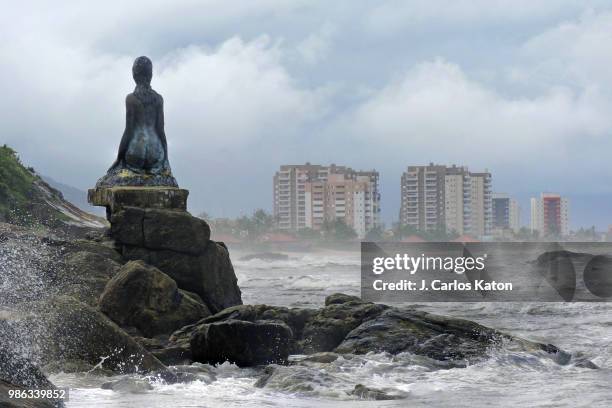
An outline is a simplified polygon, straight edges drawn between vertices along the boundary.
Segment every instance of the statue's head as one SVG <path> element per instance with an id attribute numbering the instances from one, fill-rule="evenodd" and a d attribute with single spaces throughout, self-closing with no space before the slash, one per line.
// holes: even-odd
<path id="1" fill-rule="evenodd" d="M 150 84 L 152 76 L 152 62 L 148 57 L 144 56 L 139 56 L 134 62 L 132 69 L 133 77 L 135 81 L 138 85 L 146 85 Z"/>

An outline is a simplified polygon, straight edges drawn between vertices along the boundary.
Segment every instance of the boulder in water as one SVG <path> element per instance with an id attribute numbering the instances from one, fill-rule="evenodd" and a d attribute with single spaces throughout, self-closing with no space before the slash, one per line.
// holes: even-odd
<path id="1" fill-rule="evenodd" d="M 251 322 L 236 320 L 227 320 L 220 322 L 199 325 L 190 339 L 191 352 L 195 361 L 211 364 L 217 364 L 229 361 L 241 367 L 245 367 L 266 364 L 282 364 L 287 362 L 289 351 L 289 345 L 292 335 L 290 328 L 283 323 L 269 322 Z"/>

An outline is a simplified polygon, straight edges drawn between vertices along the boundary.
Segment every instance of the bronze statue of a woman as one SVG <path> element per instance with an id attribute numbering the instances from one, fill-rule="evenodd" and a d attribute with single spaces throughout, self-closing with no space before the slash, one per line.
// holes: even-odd
<path id="1" fill-rule="evenodd" d="M 178 187 L 176 181 L 172 175 L 168 159 L 167 143 L 164 128 L 163 98 L 151 88 L 150 84 L 152 77 L 152 61 L 148 58 L 142 55 L 134 61 L 132 72 L 136 85 L 134 92 L 126 96 L 126 126 L 120 144 L 117 159 L 109 169 L 106 175 L 97 182 L 96 187 L 127 186 L 163 186 Z"/>

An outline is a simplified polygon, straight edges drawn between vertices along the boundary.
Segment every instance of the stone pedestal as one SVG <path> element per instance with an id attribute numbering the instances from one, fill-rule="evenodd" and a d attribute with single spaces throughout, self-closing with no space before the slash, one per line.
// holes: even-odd
<path id="1" fill-rule="evenodd" d="M 107 218 L 110 222 L 110 215 L 119 211 L 125 207 L 153 208 L 160 209 L 173 209 L 186 211 L 187 205 L 188 190 L 171 187 L 135 187 L 119 186 L 115 187 L 104 187 L 88 190 L 88 202 L 95 206 L 104 206 L 107 210 Z"/>
<path id="2" fill-rule="evenodd" d="M 193 216 L 186 211 L 188 190 L 162 186 L 151 187 L 129 186 L 116 186 L 112 187 L 99 187 L 88 190 L 88 202 L 94 205 L 106 207 L 107 218 L 111 225 L 110 234 L 120 249 L 124 260 L 141 260 L 158 268 L 176 282 L 179 288 L 197 294 L 212 313 L 242 303 L 240 290 L 227 249 L 224 244 L 215 242 L 210 239 L 210 227 L 204 220 Z"/>

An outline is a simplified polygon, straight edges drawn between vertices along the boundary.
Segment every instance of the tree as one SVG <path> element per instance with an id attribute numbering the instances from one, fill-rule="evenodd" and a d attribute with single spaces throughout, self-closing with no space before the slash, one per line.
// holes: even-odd
<path id="1" fill-rule="evenodd" d="M 274 227 L 274 217 L 268 214 L 263 209 L 259 209 L 254 212 L 252 216 L 241 216 L 236 221 L 236 226 L 241 232 L 245 232 L 249 239 L 256 239 L 268 232 Z"/>
<path id="2" fill-rule="evenodd" d="M 536 230 L 532 231 L 529 229 L 525 227 L 521 227 L 519 231 L 515 234 L 516 239 L 520 241 L 533 241 L 537 240 L 539 236 L 539 232 Z"/>
<path id="3" fill-rule="evenodd" d="M 342 219 L 336 219 L 332 221 L 325 220 L 323 224 L 323 230 L 327 239 L 336 240 L 348 240 L 356 238 L 358 236 L 354 229 L 346 224 Z"/>
<path id="4" fill-rule="evenodd" d="M 365 240 L 370 242 L 381 241 L 384 239 L 384 232 L 382 227 L 378 226 L 376 226 L 368 231 L 365 236 Z"/>
<path id="5" fill-rule="evenodd" d="M 321 235 L 320 231 L 315 230 L 311 228 L 304 228 L 297 231 L 297 235 L 299 238 L 308 240 L 317 239 L 321 237 Z"/>

